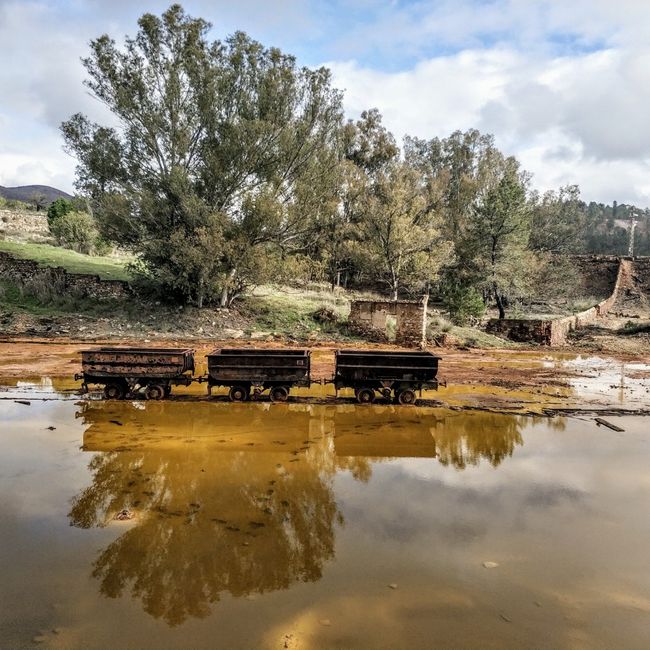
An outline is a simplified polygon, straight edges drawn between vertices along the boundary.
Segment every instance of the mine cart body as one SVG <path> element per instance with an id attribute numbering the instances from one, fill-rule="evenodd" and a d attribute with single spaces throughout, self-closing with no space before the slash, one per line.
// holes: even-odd
<path id="1" fill-rule="evenodd" d="M 104 385 L 106 396 L 110 398 L 123 398 L 130 392 L 143 388 L 148 399 L 161 399 L 169 395 L 172 385 L 190 385 L 194 368 L 194 351 L 190 349 L 174 348 L 104 348 L 81 351 L 82 359 L 82 377 L 85 385 L 94 384 Z"/>
<path id="2" fill-rule="evenodd" d="M 213 386 L 225 386 L 231 388 L 230 397 L 232 401 L 244 401 L 251 395 L 256 396 L 266 389 L 270 390 L 271 398 L 275 401 L 285 401 L 291 388 L 297 386 L 310 386 L 310 352 L 304 349 L 281 349 L 227 348 L 215 351 L 207 356 L 208 362 L 208 379 L 209 389 Z"/>
<path id="3" fill-rule="evenodd" d="M 396 401 L 405 404 L 415 403 L 415 392 L 426 388 L 438 389 L 437 374 L 439 357 L 423 351 L 349 350 L 337 350 L 336 355 L 336 364 L 334 382 L 337 390 L 344 388 L 353 388 L 358 400 L 362 403 L 373 402 L 376 390 L 385 397 L 395 396 Z"/>

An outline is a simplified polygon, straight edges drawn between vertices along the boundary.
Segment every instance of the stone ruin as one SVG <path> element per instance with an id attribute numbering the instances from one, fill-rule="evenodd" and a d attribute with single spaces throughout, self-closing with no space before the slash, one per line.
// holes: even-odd
<path id="1" fill-rule="evenodd" d="M 133 297 L 128 281 L 102 279 L 98 275 L 70 273 L 61 267 L 51 267 L 43 266 L 36 261 L 14 257 L 8 253 L 0 250 L 0 278 L 9 282 L 22 284 L 39 281 L 65 295 L 93 298 L 99 300 L 125 300 Z"/>
<path id="2" fill-rule="evenodd" d="M 587 310 L 568 316 L 552 319 L 489 319 L 486 328 L 487 332 L 519 342 L 531 342 L 554 346 L 566 343 L 569 333 L 597 322 L 601 318 L 609 314 L 632 318 L 650 313 L 650 258 L 617 258 L 609 256 L 575 257 L 583 274 L 586 292 L 608 292 L 608 296 Z"/>
<path id="3" fill-rule="evenodd" d="M 426 340 L 427 310 L 427 299 L 417 301 L 379 301 L 359 300 L 351 302 L 351 310 L 348 321 L 351 329 L 371 340 L 392 342 L 407 347 L 424 347 Z"/>

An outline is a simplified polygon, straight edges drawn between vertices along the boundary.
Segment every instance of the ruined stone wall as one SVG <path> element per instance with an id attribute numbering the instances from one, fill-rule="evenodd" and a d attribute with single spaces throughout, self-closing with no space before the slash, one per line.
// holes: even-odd
<path id="1" fill-rule="evenodd" d="M 551 325 L 552 321 L 539 319 L 490 319 L 486 326 L 486 331 L 500 337 L 519 342 L 533 342 L 541 344 L 549 344 L 551 333 Z"/>
<path id="2" fill-rule="evenodd" d="M 68 273 L 63 267 L 45 267 L 32 260 L 19 259 L 5 252 L 0 252 L 0 278 L 18 284 L 28 285 L 31 283 L 42 282 L 53 288 L 58 292 L 72 296 L 87 297 L 99 300 L 119 300 L 129 298 L 132 294 L 128 283 L 120 280 L 103 280 L 99 276 L 88 274 L 78 274 Z"/>
<path id="3" fill-rule="evenodd" d="M 45 212 L 31 212 L 0 209 L 0 238 L 10 240 L 18 240 L 23 241 L 27 239 L 36 242 L 49 242 L 51 238 L 47 220 L 47 216 Z"/>
<path id="4" fill-rule="evenodd" d="M 492 319 L 487 323 L 486 331 L 518 342 L 534 342 L 546 345 L 561 345 L 566 342 L 568 334 L 572 331 L 594 323 L 601 317 L 607 314 L 616 304 L 623 286 L 627 283 L 627 278 L 632 275 L 632 260 L 624 258 L 617 259 L 617 272 L 608 297 L 592 307 L 576 314 L 556 319 Z M 638 268 L 650 270 L 650 263 L 643 260 Z M 634 268 L 640 263 L 635 260 Z M 602 264 L 610 265 L 608 260 Z M 650 287 L 650 277 L 648 281 Z"/>
<path id="5" fill-rule="evenodd" d="M 426 323 L 426 303 L 421 301 L 353 301 L 348 321 L 351 328 L 370 340 L 387 341 L 387 321 L 389 316 L 395 317 L 396 323 L 395 343 L 408 347 L 418 347 L 423 346 Z"/>

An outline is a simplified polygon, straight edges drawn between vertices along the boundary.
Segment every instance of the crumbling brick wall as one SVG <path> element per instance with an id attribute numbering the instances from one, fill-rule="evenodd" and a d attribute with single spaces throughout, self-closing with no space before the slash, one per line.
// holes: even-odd
<path id="1" fill-rule="evenodd" d="M 86 274 L 73 274 L 60 267 L 45 267 L 34 261 L 17 258 L 5 252 L 0 252 L 0 278 L 16 284 L 25 284 L 31 281 L 40 280 L 47 282 L 48 286 L 55 287 L 65 294 L 102 300 L 117 300 L 129 298 L 132 294 L 128 283 L 120 280 L 105 280 L 96 275 Z"/>
<path id="2" fill-rule="evenodd" d="M 387 341 L 387 320 L 389 316 L 395 317 L 396 323 L 395 343 L 408 347 L 420 347 L 425 343 L 426 323 L 426 301 L 364 301 L 360 300 L 352 302 L 348 321 L 351 328 L 371 340 Z"/>

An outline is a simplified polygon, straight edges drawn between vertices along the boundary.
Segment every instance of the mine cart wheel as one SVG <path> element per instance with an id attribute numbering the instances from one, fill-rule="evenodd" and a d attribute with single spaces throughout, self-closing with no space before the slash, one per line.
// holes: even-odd
<path id="1" fill-rule="evenodd" d="M 284 386 L 274 386 L 270 391 L 270 398 L 272 402 L 286 402 L 288 398 L 289 394 L 289 389 Z"/>
<path id="2" fill-rule="evenodd" d="M 404 405 L 411 405 L 415 404 L 416 400 L 416 395 L 414 390 L 408 389 L 403 389 L 398 392 L 397 396 L 397 400 L 399 404 Z"/>
<path id="3" fill-rule="evenodd" d="M 356 395 L 357 401 L 361 404 L 372 404 L 375 400 L 375 391 L 370 388 L 361 388 L 356 391 Z"/>
<path id="4" fill-rule="evenodd" d="M 165 387 L 159 384 L 151 384 L 146 387 L 145 392 L 145 396 L 147 400 L 162 400 L 165 396 Z"/>
<path id="5" fill-rule="evenodd" d="M 391 390 L 392 389 L 384 387 L 386 388 L 382 388 L 380 392 L 384 398 L 390 399 L 391 395 Z"/>
<path id="6" fill-rule="evenodd" d="M 126 392 L 126 388 L 123 384 L 117 383 L 111 383 L 104 386 L 104 394 L 105 398 L 111 400 L 115 399 L 120 400 L 125 398 Z"/>
<path id="7" fill-rule="evenodd" d="M 230 401 L 237 402 L 242 402 L 247 400 L 249 396 L 249 389 L 245 386 L 236 385 L 231 387 L 229 391 L 229 397 Z"/>

